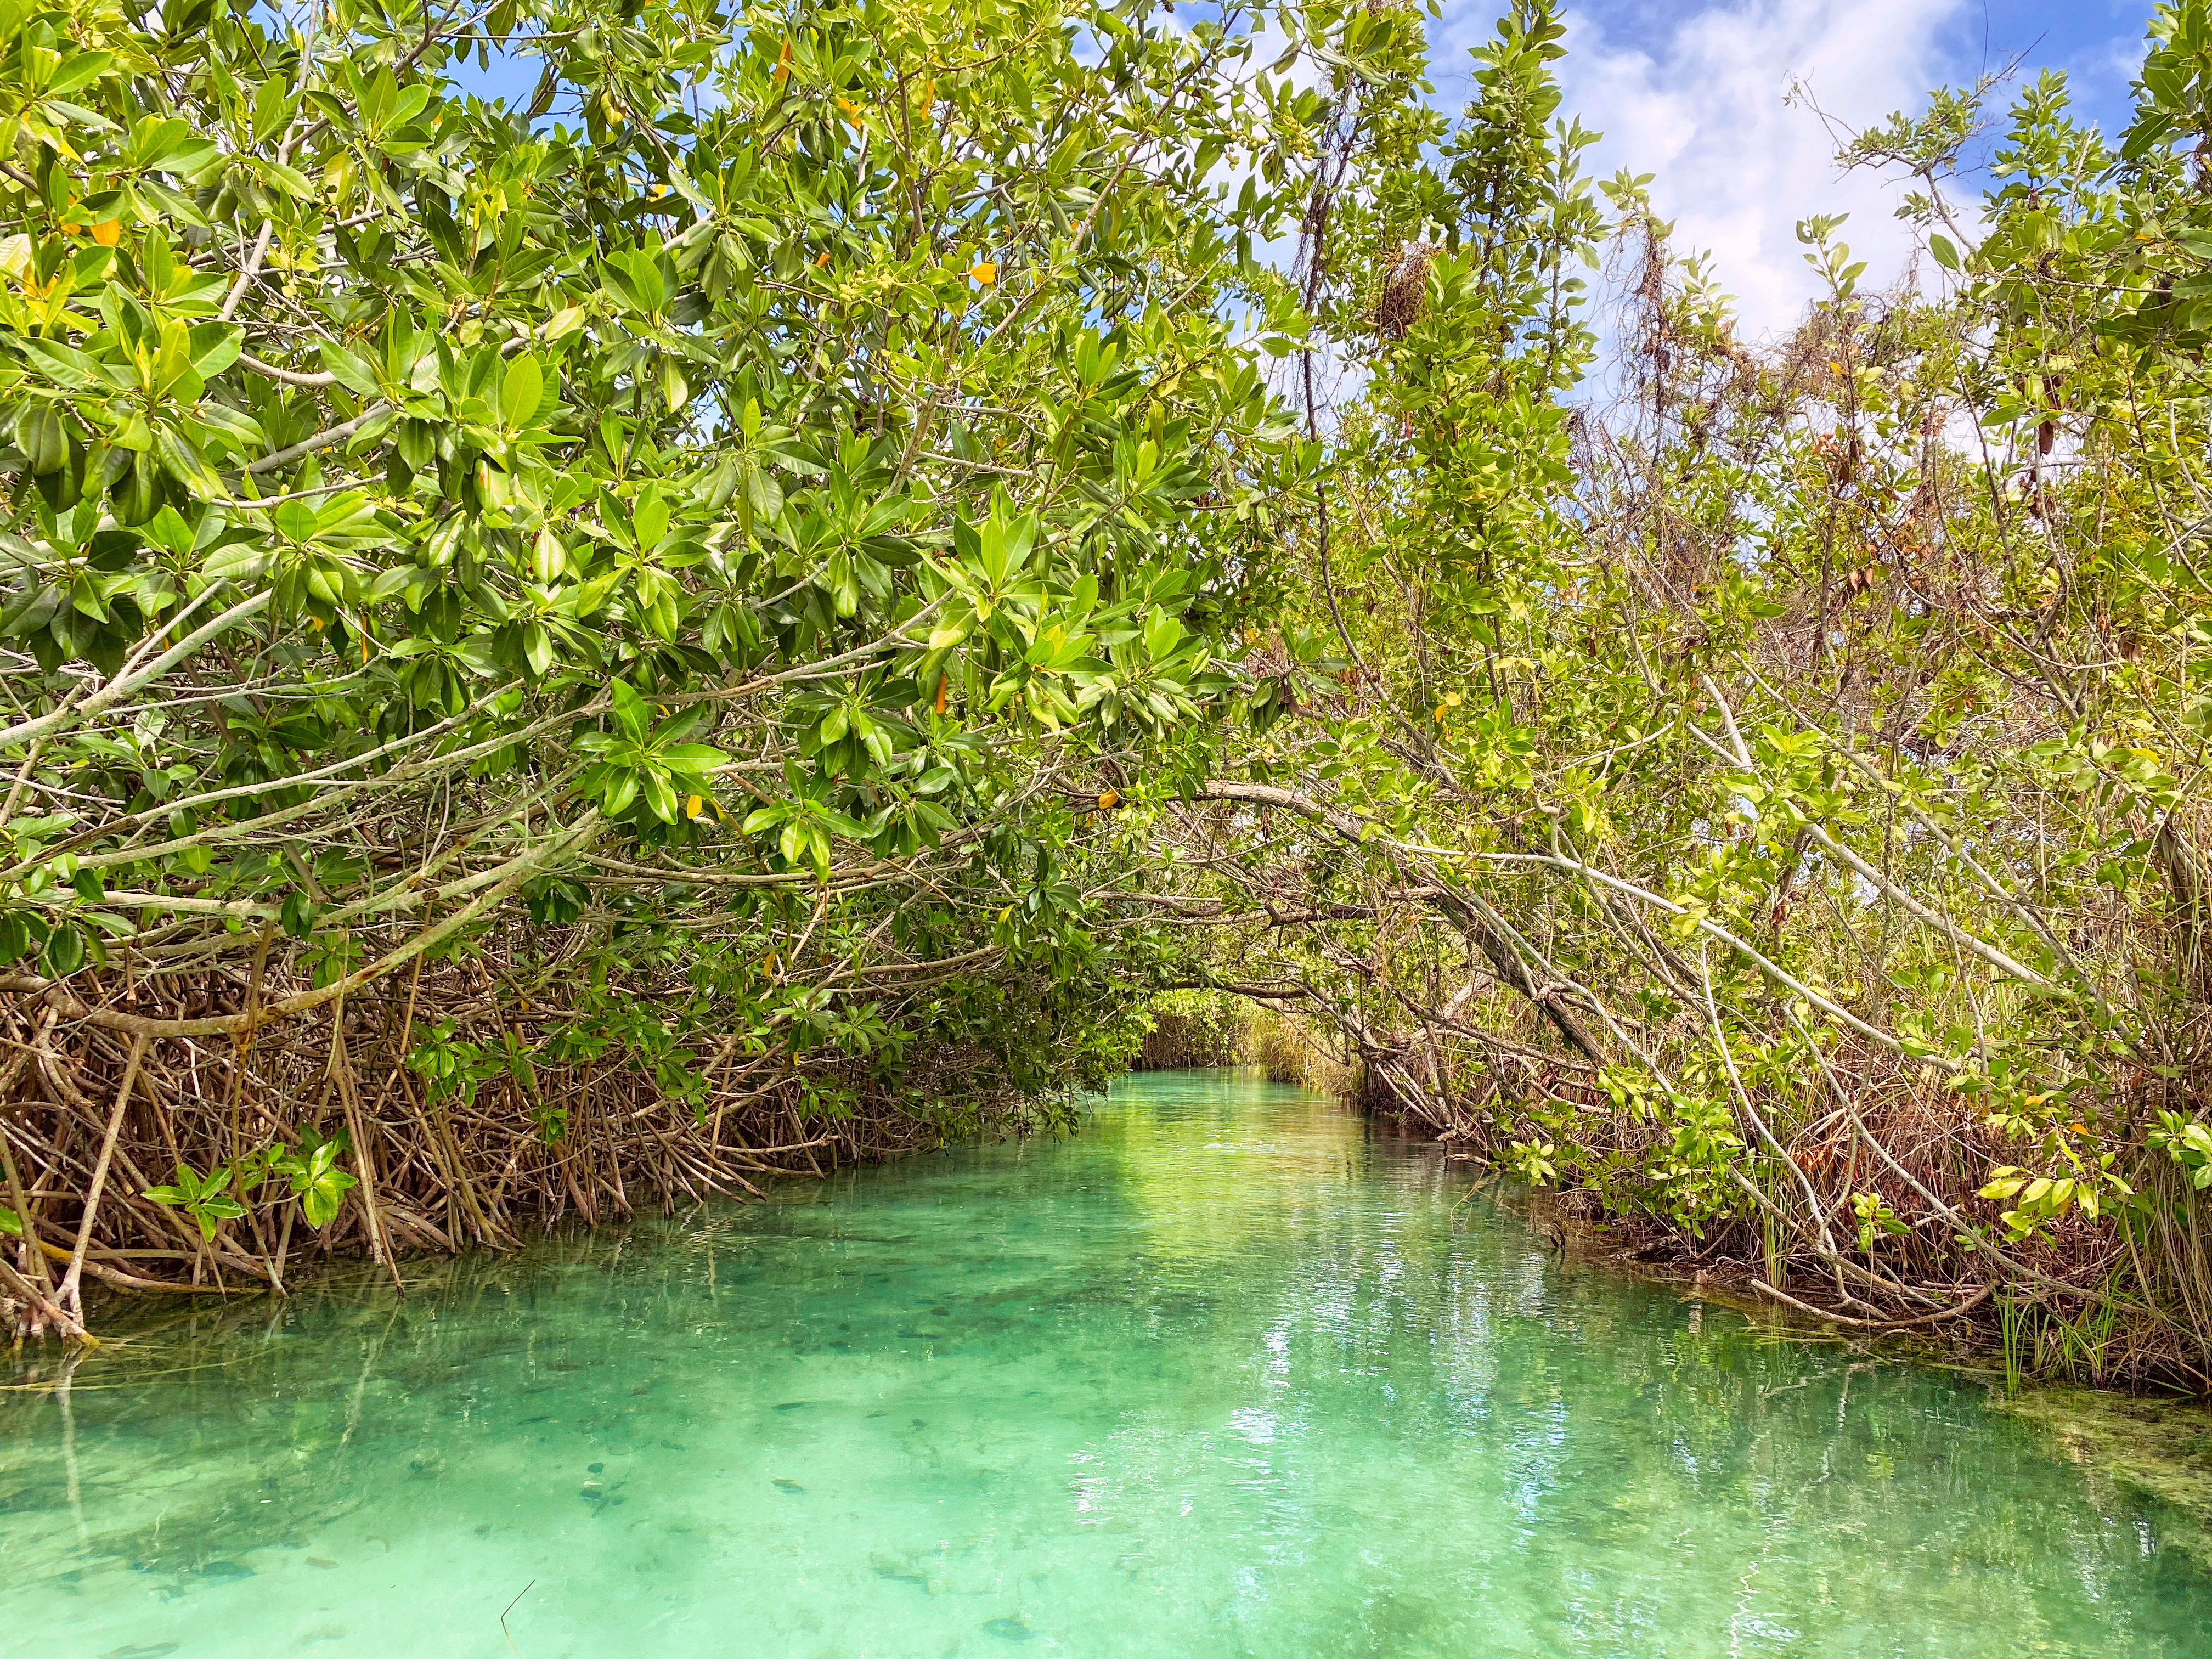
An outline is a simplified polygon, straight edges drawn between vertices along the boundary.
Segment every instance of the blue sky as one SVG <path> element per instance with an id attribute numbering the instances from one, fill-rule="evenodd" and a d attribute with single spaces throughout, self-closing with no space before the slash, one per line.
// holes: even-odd
<path id="1" fill-rule="evenodd" d="M 2024 53 L 2023 76 L 2045 66 L 2067 70 L 2080 109 L 2112 131 L 2124 124 L 2150 4 L 2094 0 L 1575 0 L 1568 13 L 1571 52 L 1562 67 L 1571 109 L 1606 137 L 1595 165 L 1605 175 L 1621 167 L 1655 174 L 1654 204 L 1676 222 L 1678 246 L 1711 250 L 1723 287 L 1736 296 L 1748 334 L 1776 334 L 1794 323 L 1814 289 L 1793 231 L 1797 220 L 1814 211 L 1849 211 L 1844 235 L 1879 279 L 1899 270 L 1910 252 L 1910 236 L 1893 217 L 1897 190 L 1869 177 L 1838 178 L 1832 142 L 1814 114 L 1783 101 L 1793 81 L 1808 86 L 1828 115 L 1856 127 L 1914 104 L 1932 86 L 1963 83 Z M 1467 96 L 1469 48 L 1490 34 L 1501 0 L 1446 0 L 1443 17 L 1431 28 L 1439 102 L 1454 106 Z"/>

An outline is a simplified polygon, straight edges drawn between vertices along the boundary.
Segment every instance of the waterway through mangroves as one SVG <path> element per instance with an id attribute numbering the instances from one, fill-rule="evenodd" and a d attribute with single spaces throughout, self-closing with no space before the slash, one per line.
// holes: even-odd
<path id="1" fill-rule="evenodd" d="M 2212 1656 L 2212 1571 L 2194 1522 L 1990 1405 L 1973 1382 L 1784 1334 L 1733 1310 L 1560 1255 L 1430 1151 L 1378 1135 L 1330 1103 L 1226 1072 L 1127 1079 L 1073 1139 L 958 1150 L 781 1192 L 774 1200 L 544 1243 L 517 1255 L 417 1264 L 404 1302 L 364 1274 L 216 1314 L 159 1309 L 76 1370 L 69 1391 L 0 1395 L 0 1652 L 50 1659 L 310 1656 L 895 1659 L 1030 1654 L 1170 1656 Z"/>

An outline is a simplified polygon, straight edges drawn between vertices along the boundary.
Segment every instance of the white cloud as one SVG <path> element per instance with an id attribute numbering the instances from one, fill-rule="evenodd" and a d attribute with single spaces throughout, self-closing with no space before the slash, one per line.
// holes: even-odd
<path id="1" fill-rule="evenodd" d="M 1794 235 L 1796 222 L 1814 212 L 1850 214 L 1841 236 L 1870 265 L 1867 281 L 1886 282 L 1904 267 L 1912 234 L 1893 216 L 1899 187 L 1862 173 L 1838 178 L 1832 137 L 1813 111 L 1784 103 L 1792 82 L 1803 84 L 1831 117 L 1856 128 L 1918 103 L 1930 88 L 1957 77 L 1944 52 L 1944 31 L 1965 0 L 1738 0 L 1646 15 L 1634 39 L 1580 10 L 1568 14 L 1570 52 L 1560 66 L 1570 111 L 1605 135 L 1591 165 L 1603 176 L 1620 167 L 1656 175 L 1650 189 L 1656 210 L 1675 222 L 1678 251 L 1711 250 L 1723 288 L 1736 296 L 1747 337 L 1772 336 L 1793 326 L 1820 286 Z M 1440 100 L 1464 97 L 1466 50 L 1488 36 L 1498 0 L 1455 0 L 1434 33 Z"/>

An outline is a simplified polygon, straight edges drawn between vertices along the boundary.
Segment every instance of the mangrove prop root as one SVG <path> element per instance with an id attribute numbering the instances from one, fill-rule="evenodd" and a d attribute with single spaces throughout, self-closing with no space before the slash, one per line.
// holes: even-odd
<path id="1" fill-rule="evenodd" d="M 941 1129 L 858 1076 L 758 1060 L 708 1068 L 703 1097 L 671 1098 L 651 1073 L 611 1055 L 568 1066 L 540 1060 L 529 1087 L 507 1077 L 440 1098 L 406 1065 L 407 1001 L 416 997 L 461 1031 L 535 1041 L 549 1016 L 512 1005 L 481 973 L 448 963 L 391 988 L 365 987 L 305 1018 L 264 1024 L 213 1054 L 191 1038 L 60 1018 L 40 992 L 0 997 L 0 1040 L 41 1059 L 0 1075 L 0 1133 L 19 1177 L 25 1269 L 0 1260 L 0 1317 L 23 1333 L 88 1340 L 80 1287 L 87 1279 L 119 1291 L 205 1294 L 283 1286 L 286 1255 L 366 1254 L 399 1279 L 399 1252 L 511 1248 L 537 1227 L 565 1218 L 618 1221 L 648 1202 L 667 1213 L 679 1203 L 760 1194 L 763 1176 L 806 1176 L 939 1144 Z M 246 1212 L 211 1217 L 212 1237 L 179 1205 L 149 1197 L 181 1164 L 200 1178 L 311 1135 L 344 1138 L 338 1167 L 355 1180 L 334 1217 L 313 1230 L 283 1176 L 232 1182 L 218 1192 Z M 1020 1102 L 988 1054 L 949 1048 L 923 1060 L 914 1082 L 935 1097 L 974 1100 L 1011 1114 Z M 212 977 L 197 1007 L 168 987 L 173 1006 L 141 1018 L 199 1024 L 219 1017 L 222 981 Z M 834 1079 L 859 1103 L 834 1121 L 807 1115 L 807 1089 Z M 46 1260 L 66 1269 L 58 1291 L 33 1281 L 27 1265 Z"/>
<path id="2" fill-rule="evenodd" d="M 1815 1307 L 1791 1296 L 1755 1277 L 1750 1281 L 1755 1289 L 1771 1300 L 1827 1323 L 1874 1330 L 1889 1331 L 1932 1324 L 1965 1316 L 1986 1301 L 1991 1293 L 1992 1286 L 1980 1286 L 1960 1304 L 1929 1313 L 1899 1318 L 1875 1320 L 1856 1317 Z"/>

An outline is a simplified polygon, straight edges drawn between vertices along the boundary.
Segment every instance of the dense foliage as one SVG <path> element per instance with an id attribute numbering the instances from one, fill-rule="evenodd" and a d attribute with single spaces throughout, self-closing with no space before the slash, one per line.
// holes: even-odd
<path id="1" fill-rule="evenodd" d="M 1502 25 L 1464 118 L 1410 157 L 1378 150 L 1311 245 L 1316 333 L 1361 375 L 1340 416 L 1332 495 L 1312 499 L 1297 548 L 1312 580 L 1273 645 L 1280 719 L 1213 808 L 1170 815 L 1193 850 L 1236 842 L 1190 900 L 1231 938 L 1221 976 L 1334 1024 L 1394 1103 L 1501 1168 L 1645 1229 L 1655 1249 L 1743 1267 L 1764 1292 L 1870 1328 L 1984 1322 L 2022 1365 L 2212 1386 L 2212 1279 L 2203 1247 L 2212 1139 L 2205 1121 L 2208 669 L 2206 310 L 2212 290 L 2212 181 L 2203 167 L 2212 28 L 2202 3 L 2159 12 L 2130 131 L 2114 146 L 2071 118 L 2059 76 L 2027 85 L 1987 138 L 1986 86 L 1853 137 L 1844 159 L 1905 176 L 1929 258 L 1892 291 L 1869 291 L 1832 216 L 1798 227 L 1826 293 L 1790 338 L 1747 347 L 1703 261 L 1675 258 L 1635 178 L 1583 179 L 1585 134 L 1557 118 L 1558 16 L 1533 0 Z M 1954 197 L 1960 155 L 1984 142 L 1994 184 L 1976 214 Z M 1609 319 L 1584 303 L 1602 266 L 1620 307 Z"/>
<path id="2" fill-rule="evenodd" d="M 295 1218 L 372 1249 L 505 1238 L 527 1216 L 741 1188 L 748 1171 L 932 1140 L 1109 1074 L 1142 1035 L 1133 997 L 1178 944 L 1155 919 L 1088 902 L 1140 884 L 1137 845 L 1110 810 L 1228 690 L 1221 659 L 1268 590 L 1271 488 L 1310 462 L 1230 317 L 1279 287 L 1257 258 L 1299 211 L 1320 100 L 1268 70 L 1241 14 L 1182 27 L 1130 4 L 660 6 L 590 0 L 263 8 L 9 3 L 0 9 L 8 101 L 0 187 L 4 750 L 5 1224 L 21 1242 L 6 1285 L 40 1317 L 76 1328 L 80 1278 L 281 1280 Z M 1313 12 L 1346 62 L 1410 24 Z M 494 58 L 536 89 L 522 108 L 464 89 Z"/>

